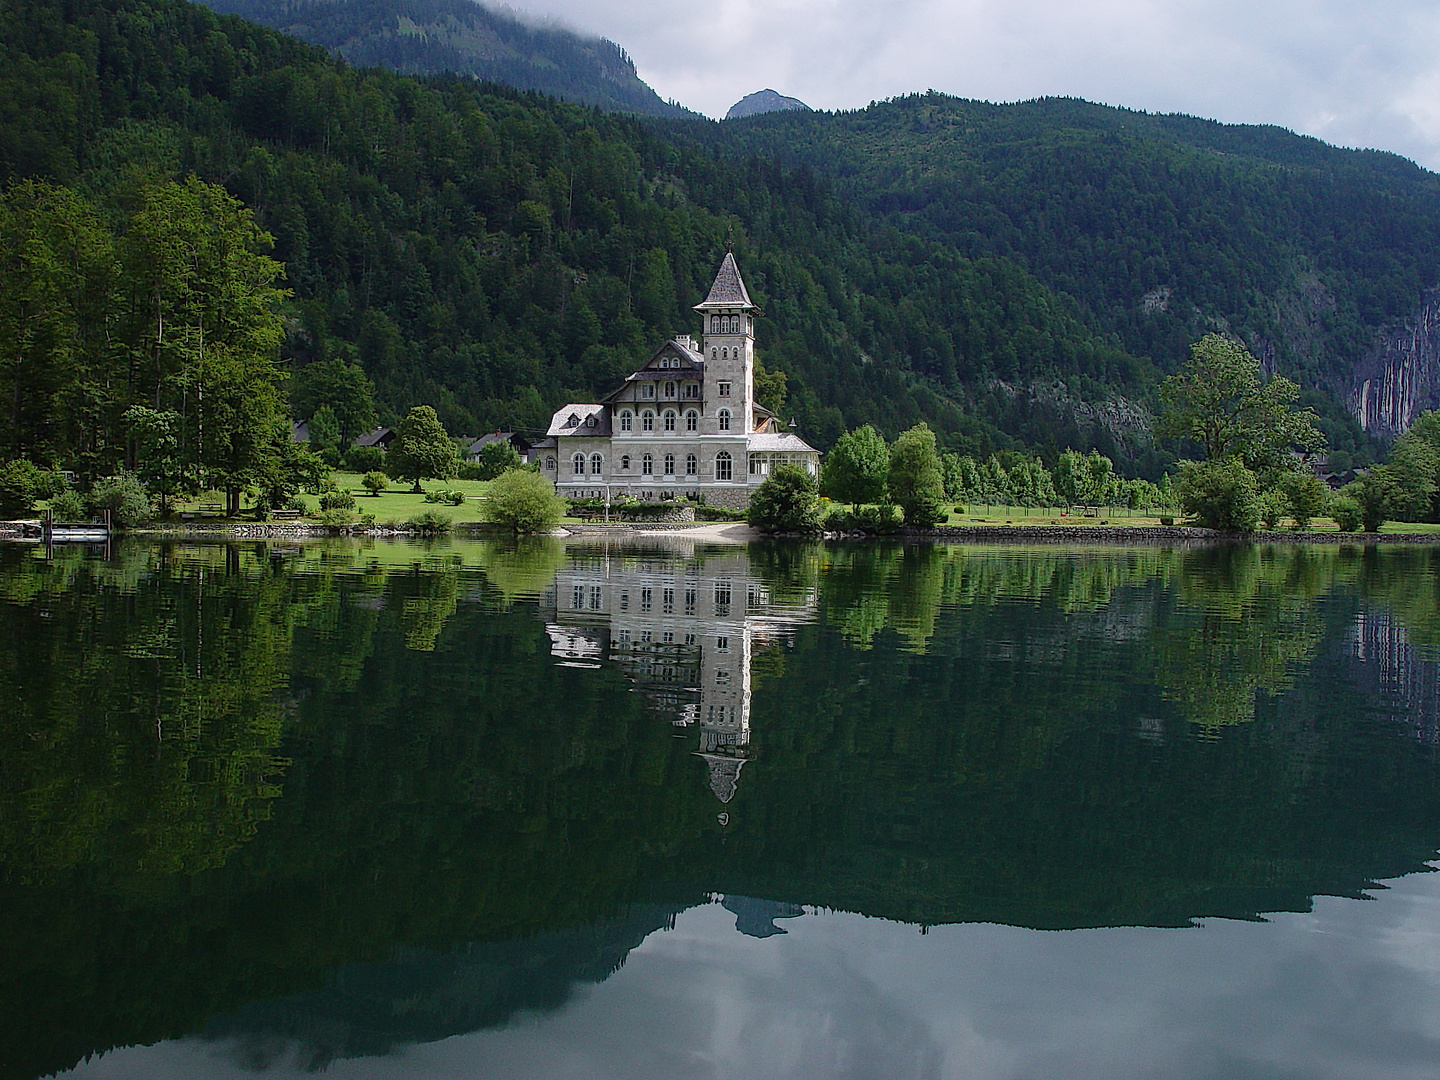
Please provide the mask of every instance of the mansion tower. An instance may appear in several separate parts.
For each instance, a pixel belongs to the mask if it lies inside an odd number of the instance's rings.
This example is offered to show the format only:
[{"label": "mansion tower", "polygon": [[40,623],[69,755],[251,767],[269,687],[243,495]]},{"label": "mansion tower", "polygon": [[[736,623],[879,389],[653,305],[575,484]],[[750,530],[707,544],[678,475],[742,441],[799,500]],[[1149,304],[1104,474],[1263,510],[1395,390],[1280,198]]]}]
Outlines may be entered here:
[{"label": "mansion tower", "polygon": [[663,499],[704,497],[711,505],[746,507],[750,493],[776,464],[796,463],[818,476],[819,454],[799,437],[783,429],[776,416],[754,398],[754,324],[759,313],[748,294],[732,252],[727,253],[705,300],[694,307],[702,317],[703,340],[680,334],[664,343],[641,368],[598,404],[569,404],[555,412],[537,457],[544,472],[564,497]]}]

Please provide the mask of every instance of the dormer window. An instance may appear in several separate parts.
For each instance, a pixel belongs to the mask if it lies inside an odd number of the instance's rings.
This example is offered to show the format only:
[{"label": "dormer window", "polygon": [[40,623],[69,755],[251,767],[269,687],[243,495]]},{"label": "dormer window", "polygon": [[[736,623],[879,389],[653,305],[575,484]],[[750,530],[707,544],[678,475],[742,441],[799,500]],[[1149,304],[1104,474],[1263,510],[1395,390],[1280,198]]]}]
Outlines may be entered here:
[{"label": "dormer window", "polygon": [[564,427],[574,427],[578,425],[579,421],[578,415],[574,414],[570,414],[565,423]]}]

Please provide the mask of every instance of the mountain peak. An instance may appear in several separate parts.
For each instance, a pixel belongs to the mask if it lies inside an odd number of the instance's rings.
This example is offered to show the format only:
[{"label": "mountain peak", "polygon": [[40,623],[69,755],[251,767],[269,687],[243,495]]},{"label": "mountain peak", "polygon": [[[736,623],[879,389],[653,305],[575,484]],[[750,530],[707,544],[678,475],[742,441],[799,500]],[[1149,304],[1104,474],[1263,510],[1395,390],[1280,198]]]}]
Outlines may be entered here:
[{"label": "mountain peak", "polygon": [[726,115],[726,120],[780,111],[795,110],[809,111],[810,107],[798,99],[782,95],[773,89],[767,88],[744,97],[729,109]]}]

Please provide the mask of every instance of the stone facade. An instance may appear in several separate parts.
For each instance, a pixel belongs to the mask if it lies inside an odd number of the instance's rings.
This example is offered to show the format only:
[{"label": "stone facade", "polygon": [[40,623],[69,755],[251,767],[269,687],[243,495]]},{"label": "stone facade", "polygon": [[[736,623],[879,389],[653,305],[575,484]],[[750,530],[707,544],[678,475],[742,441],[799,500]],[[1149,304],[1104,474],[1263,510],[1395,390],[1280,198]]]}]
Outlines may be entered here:
[{"label": "stone facade", "polygon": [[818,476],[819,454],[795,434],[783,429],[777,417],[754,400],[754,326],[758,311],[751,302],[732,253],[727,253],[706,300],[697,306],[705,333],[701,341],[683,333],[670,339],[601,403],[571,403],[555,413],[546,435],[546,448],[538,462],[563,496],[578,498],[661,500],[703,498],[709,505],[746,508],[751,492],[778,463],[796,463]]}]

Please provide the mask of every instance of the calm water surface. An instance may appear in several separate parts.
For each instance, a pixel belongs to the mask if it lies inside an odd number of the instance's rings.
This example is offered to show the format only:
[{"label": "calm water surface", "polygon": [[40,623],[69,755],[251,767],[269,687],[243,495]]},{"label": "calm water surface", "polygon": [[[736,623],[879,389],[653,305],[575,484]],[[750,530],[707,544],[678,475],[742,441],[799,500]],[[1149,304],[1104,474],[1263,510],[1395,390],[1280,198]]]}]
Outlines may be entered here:
[{"label": "calm water surface", "polygon": [[882,545],[710,547],[658,540],[652,545],[125,545],[109,555],[0,549],[0,1079],[277,1077],[738,1078],[1434,1077],[1440,1066],[1440,645],[1440,551],[1330,548],[1081,550]]}]

